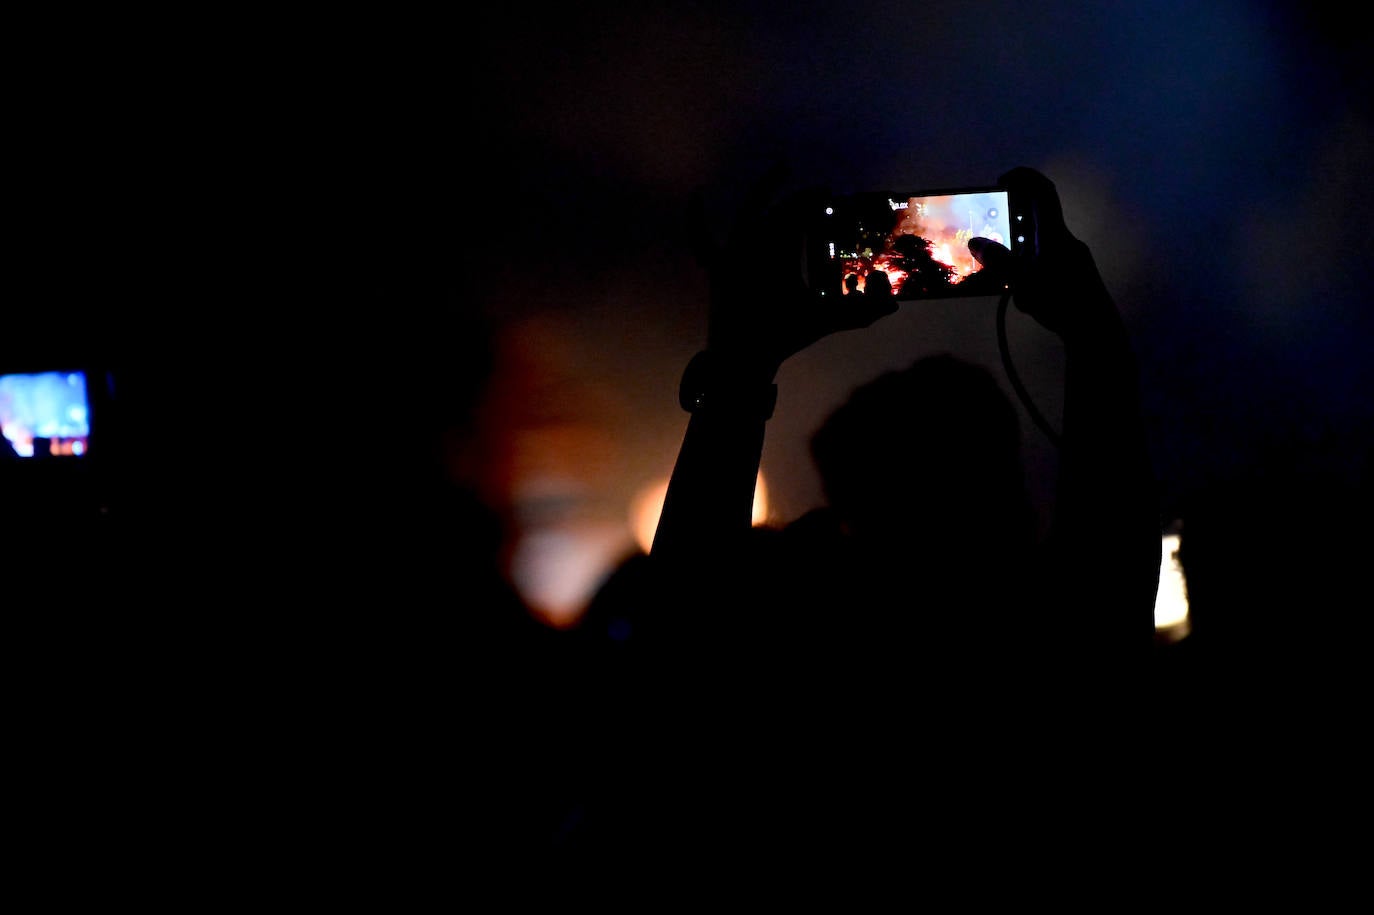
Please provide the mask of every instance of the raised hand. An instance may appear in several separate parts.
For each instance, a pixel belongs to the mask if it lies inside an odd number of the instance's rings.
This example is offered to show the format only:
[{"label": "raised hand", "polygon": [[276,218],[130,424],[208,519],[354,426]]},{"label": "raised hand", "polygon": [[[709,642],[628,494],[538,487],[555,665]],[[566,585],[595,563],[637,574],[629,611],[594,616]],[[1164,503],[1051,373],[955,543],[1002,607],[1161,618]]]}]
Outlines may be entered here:
[{"label": "raised hand", "polygon": [[773,202],[786,177],[783,168],[774,168],[755,185],[739,211],[726,244],[717,246],[710,241],[700,218],[696,220],[696,249],[710,276],[711,293],[707,348],[770,380],[784,360],[832,333],[866,327],[897,310],[899,301],[892,295],[818,296],[808,287],[802,268],[807,218],[813,207],[819,207],[826,194],[817,189],[798,191]]},{"label": "raised hand", "polygon": [[1064,336],[1101,314],[1103,306],[1111,307],[1111,298],[1103,283],[1088,246],[1072,234],[1065,223],[1060,201],[1054,184],[1040,172],[1027,167],[1018,167],[1001,176],[998,183],[1007,189],[1012,200],[1024,204],[1029,216],[1031,241],[1025,254],[1014,254],[1001,243],[977,236],[968,242],[970,251],[983,267],[1008,284],[1016,307],[1054,333]]}]

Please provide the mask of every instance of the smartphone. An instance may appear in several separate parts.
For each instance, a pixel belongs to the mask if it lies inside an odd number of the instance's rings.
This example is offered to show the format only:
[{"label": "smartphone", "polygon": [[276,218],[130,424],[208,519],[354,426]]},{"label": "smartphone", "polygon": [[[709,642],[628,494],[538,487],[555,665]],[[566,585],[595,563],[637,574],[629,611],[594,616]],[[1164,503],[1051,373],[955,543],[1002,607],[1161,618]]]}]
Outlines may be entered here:
[{"label": "smartphone", "polygon": [[5,486],[7,515],[0,537],[27,537],[35,531],[86,530],[81,526],[107,516],[115,493],[110,478],[115,414],[113,371],[95,366],[40,362],[0,366],[0,486]]},{"label": "smartphone", "polygon": [[81,369],[48,370],[0,373],[0,448],[8,449],[8,455],[22,459],[62,458],[79,459],[87,457],[91,436],[91,402],[86,371]]},{"label": "smartphone", "polygon": [[969,238],[981,236],[999,242],[1018,254],[1028,246],[1029,212],[1018,211],[1007,190],[995,185],[899,192],[866,192],[832,197],[820,203],[808,219],[805,253],[806,283],[815,294],[823,297],[865,294],[880,291],[904,300],[999,295],[1004,286],[986,275],[967,247]]}]

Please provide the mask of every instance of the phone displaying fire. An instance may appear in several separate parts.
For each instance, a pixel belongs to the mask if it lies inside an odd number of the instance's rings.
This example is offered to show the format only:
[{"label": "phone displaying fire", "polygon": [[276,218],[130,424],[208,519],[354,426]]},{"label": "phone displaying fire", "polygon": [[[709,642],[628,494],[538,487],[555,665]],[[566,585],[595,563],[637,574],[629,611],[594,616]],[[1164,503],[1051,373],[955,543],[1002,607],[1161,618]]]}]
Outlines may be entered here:
[{"label": "phone displaying fire", "polygon": [[1013,236],[1011,205],[1006,190],[992,186],[933,191],[860,193],[828,200],[812,224],[807,242],[808,283],[819,296],[865,295],[880,289],[904,300],[999,294],[1003,287],[985,275],[967,247],[970,237],[986,237],[1017,251],[1024,239]]}]

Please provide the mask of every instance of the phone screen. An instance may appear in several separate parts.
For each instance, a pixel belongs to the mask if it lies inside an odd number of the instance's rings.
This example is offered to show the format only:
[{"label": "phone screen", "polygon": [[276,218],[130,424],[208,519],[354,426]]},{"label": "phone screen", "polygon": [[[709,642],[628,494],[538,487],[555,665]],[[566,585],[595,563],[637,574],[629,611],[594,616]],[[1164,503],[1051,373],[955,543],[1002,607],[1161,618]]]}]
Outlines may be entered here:
[{"label": "phone screen", "polygon": [[1017,242],[1012,236],[1009,197],[1004,189],[992,187],[904,193],[872,192],[840,197],[826,203],[816,218],[808,245],[808,282],[820,296],[866,294],[880,289],[903,299],[914,299],[999,294],[1003,287],[984,275],[968,248],[968,239],[982,236],[1017,250]]},{"label": "phone screen", "polygon": [[0,446],[7,456],[21,458],[52,457],[80,458],[87,455],[91,430],[90,404],[85,371],[43,371],[0,374],[0,433],[4,434]]}]

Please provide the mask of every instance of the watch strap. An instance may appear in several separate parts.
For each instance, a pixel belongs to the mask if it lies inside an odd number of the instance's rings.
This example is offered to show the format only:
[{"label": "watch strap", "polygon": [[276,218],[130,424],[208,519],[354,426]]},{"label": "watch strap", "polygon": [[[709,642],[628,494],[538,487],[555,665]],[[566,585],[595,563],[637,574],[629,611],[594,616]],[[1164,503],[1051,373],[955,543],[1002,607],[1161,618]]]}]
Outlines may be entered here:
[{"label": "watch strap", "polygon": [[705,412],[770,419],[775,411],[777,395],[777,384],[770,382],[761,384],[712,350],[702,350],[692,357],[683,373],[679,389],[679,405],[690,414]]}]

